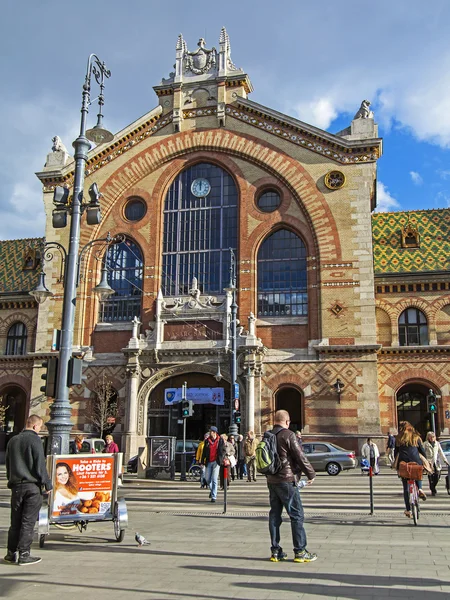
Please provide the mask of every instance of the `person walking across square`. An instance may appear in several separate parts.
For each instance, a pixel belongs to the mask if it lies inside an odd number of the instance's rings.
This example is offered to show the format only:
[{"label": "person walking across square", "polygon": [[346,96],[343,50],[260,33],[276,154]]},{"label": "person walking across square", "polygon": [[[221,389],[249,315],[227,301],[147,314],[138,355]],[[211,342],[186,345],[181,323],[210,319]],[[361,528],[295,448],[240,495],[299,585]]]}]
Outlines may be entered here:
[{"label": "person walking across square", "polygon": [[202,456],[202,462],[205,466],[205,480],[210,489],[210,494],[211,502],[216,502],[217,496],[217,482],[219,473],[220,463],[219,447],[220,441],[217,427],[211,425],[209,435],[206,439],[204,444]]},{"label": "person walking across square", "polygon": [[258,441],[255,437],[254,431],[249,430],[244,441],[244,449],[245,461],[247,469],[247,482],[256,481],[256,448],[258,444]]},{"label": "person walking across square", "polygon": [[30,551],[34,529],[42,503],[42,489],[47,493],[53,488],[46,467],[45,459],[42,442],[38,434],[43,424],[42,418],[37,415],[32,415],[27,418],[26,427],[21,433],[10,440],[6,449],[6,470],[8,486],[11,490],[11,522],[8,534],[7,547],[7,553],[3,560],[9,563],[17,563],[21,566],[40,562],[42,558],[31,556]]},{"label": "person walking across square", "polygon": [[290,519],[294,553],[294,562],[302,563],[316,561],[317,555],[306,550],[307,539],[304,527],[304,513],[296,476],[301,472],[305,473],[308,479],[308,485],[312,484],[315,478],[315,472],[299,445],[294,432],[289,430],[290,416],[286,410],[279,410],[275,413],[274,426],[272,433],[276,435],[277,450],[281,463],[281,469],[275,474],[266,475],[269,492],[270,507],[269,520],[269,529],[271,541],[271,561],[276,562],[286,560],[287,556],[280,545],[280,527],[282,523],[282,512],[284,507]]}]

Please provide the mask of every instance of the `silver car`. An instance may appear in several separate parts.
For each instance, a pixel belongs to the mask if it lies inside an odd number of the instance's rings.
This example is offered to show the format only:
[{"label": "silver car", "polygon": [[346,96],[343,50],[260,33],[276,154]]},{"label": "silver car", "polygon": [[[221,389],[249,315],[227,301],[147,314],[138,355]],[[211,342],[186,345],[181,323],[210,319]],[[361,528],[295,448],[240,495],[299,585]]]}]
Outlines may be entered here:
[{"label": "silver car", "polygon": [[357,462],[354,451],[346,450],[334,444],[321,442],[315,443],[306,442],[302,444],[303,451],[313,467],[317,471],[325,471],[330,475],[338,475],[341,470],[347,470],[357,467]]}]

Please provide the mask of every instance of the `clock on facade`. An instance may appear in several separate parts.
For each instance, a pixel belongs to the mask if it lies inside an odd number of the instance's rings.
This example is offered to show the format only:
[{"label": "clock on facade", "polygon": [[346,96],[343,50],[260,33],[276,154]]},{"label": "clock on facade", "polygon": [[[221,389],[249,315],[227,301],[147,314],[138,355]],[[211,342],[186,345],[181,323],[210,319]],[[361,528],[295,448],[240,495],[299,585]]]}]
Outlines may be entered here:
[{"label": "clock on facade", "polygon": [[207,179],[203,178],[197,178],[192,182],[191,187],[191,191],[194,196],[199,197],[206,197],[210,193],[211,189],[211,185]]}]

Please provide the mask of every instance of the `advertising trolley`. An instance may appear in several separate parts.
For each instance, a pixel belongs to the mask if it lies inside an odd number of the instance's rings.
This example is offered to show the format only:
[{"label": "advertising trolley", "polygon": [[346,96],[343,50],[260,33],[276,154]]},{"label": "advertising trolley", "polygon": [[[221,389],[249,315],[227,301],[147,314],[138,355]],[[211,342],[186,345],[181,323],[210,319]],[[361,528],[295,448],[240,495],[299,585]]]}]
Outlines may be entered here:
[{"label": "advertising trolley", "polygon": [[48,470],[54,487],[48,496],[47,501],[40,510],[38,524],[39,544],[42,549],[50,530],[50,525],[68,529],[76,526],[81,531],[86,530],[89,522],[101,522],[112,521],[116,540],[122,542],[128,522],[127,510],[125,500],[118,498],[119,475],[122,471],[122,453],[114,454],[91,454],[50,455],[48,459]]}]

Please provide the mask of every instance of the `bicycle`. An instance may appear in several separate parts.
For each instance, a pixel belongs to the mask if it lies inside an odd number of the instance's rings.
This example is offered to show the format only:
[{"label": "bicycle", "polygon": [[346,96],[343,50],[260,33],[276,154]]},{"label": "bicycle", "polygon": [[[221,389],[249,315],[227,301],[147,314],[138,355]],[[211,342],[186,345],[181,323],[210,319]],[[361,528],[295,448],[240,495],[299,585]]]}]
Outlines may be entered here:
[{"label": "bicycle", "polygon": [[423,466],[413,462],[408,463],[401,461],[399,467],[399,476],[407,481],[408,493],[410,508],[412,514],[414,525],[417,526],[420,514],[419,490],[418,489],[417,481],[422,480],[423,474]]},{"label": "bicycle", "polygon": [[408,479],[407,481],[409,498],[410,508],[412,514],[414,525],[417,526],[420,514],[420,508],[419,495],[417,485],[415,479]]}]

